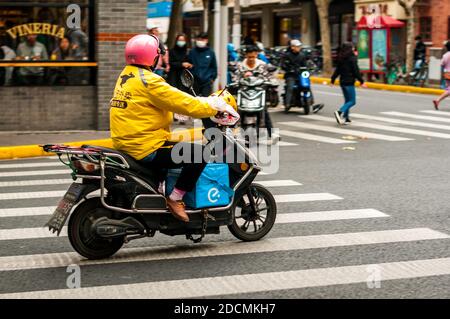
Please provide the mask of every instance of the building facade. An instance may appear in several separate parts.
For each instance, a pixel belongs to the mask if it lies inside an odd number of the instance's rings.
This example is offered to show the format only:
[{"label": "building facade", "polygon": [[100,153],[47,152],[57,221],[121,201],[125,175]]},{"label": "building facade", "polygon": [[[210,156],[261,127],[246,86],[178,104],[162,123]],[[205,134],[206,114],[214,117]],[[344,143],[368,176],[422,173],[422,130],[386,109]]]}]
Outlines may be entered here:
[{"label": "building facade", "polygon": [[[19,1],[0,2],[0,36],[2,51],[0,62],[0,102],[2,109],[0,116],[0,131],[92,130],[96,129],[105,130],[109,128],[109,102],[118,76],[125,64],[124,49],[126,41],[134,35],[145,32],[148,0],[73,0],[67,1],[45,0]],[[70,50],[62,50],[64,42],[69,43]],[[33,41],[39,43],[33,47],[29,46]],[[54,31],[63,28],[62,34]]]}]

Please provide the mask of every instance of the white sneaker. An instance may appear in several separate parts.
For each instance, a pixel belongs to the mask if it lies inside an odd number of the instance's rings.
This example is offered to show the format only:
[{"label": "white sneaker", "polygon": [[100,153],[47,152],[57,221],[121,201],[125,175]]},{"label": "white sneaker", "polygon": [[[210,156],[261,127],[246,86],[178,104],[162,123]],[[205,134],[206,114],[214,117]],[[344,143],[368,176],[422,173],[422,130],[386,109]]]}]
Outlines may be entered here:
[{"label": "white sneaker", "polygon": [[341,112],[337,110],[337,111],[334,112],[334,113],[337,123],[341,125],[344,124],[345,119],[344,121],[343,117],[342,112]]}]

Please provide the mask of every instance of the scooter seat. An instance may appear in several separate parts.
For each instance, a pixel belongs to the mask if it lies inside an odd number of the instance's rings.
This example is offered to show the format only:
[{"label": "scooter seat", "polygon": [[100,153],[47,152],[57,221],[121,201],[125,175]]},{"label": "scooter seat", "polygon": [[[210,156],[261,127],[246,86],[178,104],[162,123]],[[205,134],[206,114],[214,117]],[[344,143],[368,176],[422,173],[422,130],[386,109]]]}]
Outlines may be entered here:
[{"label": "scooter seat", "polygon": [[130,167],[129,169],[147,181],[151,183],[151,186],[156,187],[158,186],[159,175],[157,169],[145,166],[140,163],[135,159],[129,155],[123,152],[121,152],[115,149],[98,146],[92,145],[82,145],[83,148],[94,148],[106,152],[121,155],[126,161]]}]

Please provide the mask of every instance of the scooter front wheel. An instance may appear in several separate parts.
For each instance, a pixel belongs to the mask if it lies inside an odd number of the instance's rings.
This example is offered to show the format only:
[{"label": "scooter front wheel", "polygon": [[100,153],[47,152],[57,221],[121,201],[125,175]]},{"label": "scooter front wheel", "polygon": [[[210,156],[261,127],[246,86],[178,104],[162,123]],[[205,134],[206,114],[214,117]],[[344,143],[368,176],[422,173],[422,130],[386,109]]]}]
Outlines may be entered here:
[{"label": "scooter front wheel", "polygon": [[232,209],[233,217],[233,223],[228,226],[231,233],[237,238],[243,241],[256,241],[264,237],[272,228],[275,222],[277,210],[275,199],[271,193],[263,186],[258,184],[252,183],[249,187],[248,191],[240,198],[235,203]]}]

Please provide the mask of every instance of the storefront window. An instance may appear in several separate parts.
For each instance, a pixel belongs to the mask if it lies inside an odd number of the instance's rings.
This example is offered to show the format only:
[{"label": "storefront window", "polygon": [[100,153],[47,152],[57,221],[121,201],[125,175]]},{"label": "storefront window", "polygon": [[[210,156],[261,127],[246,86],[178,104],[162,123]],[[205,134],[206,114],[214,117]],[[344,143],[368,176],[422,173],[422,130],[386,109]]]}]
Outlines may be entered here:
[{"label": "storefront window", "polygon": [[301,17],[298,13],[297,15],[281,16],[277,16],[275,21],[276,41],[275,41],[277,45],[285,46],[288,45],[289,40],[294,39],[301,39]]},{"label": "storefront window", "polygon": [[424,41],[431,41],[432,39],[432,34],[431,36],[432,30],[432,18],[430,17],[421,17],[420,20],[420,33]]},{"label": "storefront window", "polygon": [[65,2],[61,1],[17,1],[0,3],[0,85],[86,85],[93,84],[96,63],[94,62],[93,9],[93,1],[85,0]]}]

